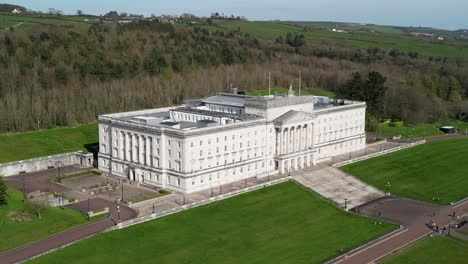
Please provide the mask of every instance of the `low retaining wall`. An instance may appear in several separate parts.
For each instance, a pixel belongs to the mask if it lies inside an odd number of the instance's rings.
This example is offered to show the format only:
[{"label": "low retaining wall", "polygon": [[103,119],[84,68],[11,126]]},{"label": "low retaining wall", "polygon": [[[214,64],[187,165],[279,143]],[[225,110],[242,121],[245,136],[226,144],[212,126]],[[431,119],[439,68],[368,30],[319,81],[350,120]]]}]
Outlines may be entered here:
[{"label": "low retaining wall", "polygon": [[9,176],[26,173],[39,171],[57,167],[57,165],[60,161],[61,166],[76,165],[80,165],[86,167],[91,167],[93,164],[93,153],[84,153],[81,151],[76,151],[78,152],[73,152],[30,159],[17,161],[6,163],[0,164],[0,175]]},{"label": "low retaining wall", "polygon": [[108,229],[105,232],[128,227],[134,225],[173,214],[179,212],[200,206],[225,199],[244,193],[263,188],[264,187],[273,185],[288,181],[293,178],[290,176],[284,178],[278,179],[264,183],[248,187],[217,196],[207,199],[176,207],[170,209],[144,216],[136,218],[126,221],[120,223],[115,226]]},{"label": "low retaining wall", "polygon": [[341,162],[336,163],[331,166],[336,167],[341,167],[350,164],[360,161],[383,155],[394,152],[404,149],[412,147],[418,145],[423,144],[427,141],[423,140],[422,140],[417,142],[409,143],[404,145],[378,152],[355,158]]},{"label": "low retaining wall", "polygon": [[97,216],[102,214],[106,214],[109,213],[109,207],[105,207],[103,210],[95,211],[89,211],[88,213],[89,217],[92,217]]}]

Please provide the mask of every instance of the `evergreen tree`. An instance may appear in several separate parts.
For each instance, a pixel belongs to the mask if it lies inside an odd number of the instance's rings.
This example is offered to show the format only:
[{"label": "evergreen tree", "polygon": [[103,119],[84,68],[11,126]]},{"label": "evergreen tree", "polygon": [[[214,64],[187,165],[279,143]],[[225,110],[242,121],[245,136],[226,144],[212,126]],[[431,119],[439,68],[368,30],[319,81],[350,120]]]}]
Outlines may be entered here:
[{"label": "evergreen tree", "polygon": [[382,116],[384,108],[384,97],[387,87],[385,86],[386,78],[381,75],[380,73],[376,72],[370,72],[364,86],[364,98],[367,103],[367,106],[370,113],[377,117]]},{"label": "evergreen tree", "polygon": [[4,181],[2,176],[0,176],[0,206],[8,204],[7,195],[7,187]]},{"label": "evergreen tree", "polygon": [[346,97],[353,100],[362,100],[364,99],[364,95],[363,91],[364,85],[361,74],[358,72],[354,72],[352,78],[347,84],[346,88]]}]

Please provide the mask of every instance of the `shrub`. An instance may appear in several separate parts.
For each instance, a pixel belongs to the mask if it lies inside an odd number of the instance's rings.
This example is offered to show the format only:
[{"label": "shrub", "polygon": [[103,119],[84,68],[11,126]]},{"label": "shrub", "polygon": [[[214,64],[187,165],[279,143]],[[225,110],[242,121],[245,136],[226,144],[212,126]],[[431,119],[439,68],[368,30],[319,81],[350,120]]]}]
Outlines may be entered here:
[{"label": "shrub", "polygon": [[159,193],[162,194],[167,194],[172,193],[170,191],[163,189],[159,190]]},{"label": "shrub", "polygon": [[389,125],[391,127],[403,127],[404,125],[404,121],[393,121],[395,122],[390,122]]}]

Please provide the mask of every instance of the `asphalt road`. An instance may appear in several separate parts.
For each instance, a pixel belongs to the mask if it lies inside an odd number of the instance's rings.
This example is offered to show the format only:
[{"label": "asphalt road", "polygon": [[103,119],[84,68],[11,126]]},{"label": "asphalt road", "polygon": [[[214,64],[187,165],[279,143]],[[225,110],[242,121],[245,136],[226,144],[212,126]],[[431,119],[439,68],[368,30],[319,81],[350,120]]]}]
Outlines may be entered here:
[{"label": "asphalt road", "polygon": [[[136,217],[138,212],[128,207],[120,205],[120,215],[117,211],[116,204],[99,198],[90,199],[89,203],[90,210],[98,210],[106,207],[110,207],[110,213],[108,217],[61,233],[52,236],[14,249],[0,254],[0,263],[5,264],[14,263],[28,259],[32,257],[48,251],[84,238],[94,234],[102,232],[118,223],[118,220],[125,221]],[[68,205],[67,207],[83,212],[87,212],[88,208],[88,201],[86,200],[75,204]]]}]

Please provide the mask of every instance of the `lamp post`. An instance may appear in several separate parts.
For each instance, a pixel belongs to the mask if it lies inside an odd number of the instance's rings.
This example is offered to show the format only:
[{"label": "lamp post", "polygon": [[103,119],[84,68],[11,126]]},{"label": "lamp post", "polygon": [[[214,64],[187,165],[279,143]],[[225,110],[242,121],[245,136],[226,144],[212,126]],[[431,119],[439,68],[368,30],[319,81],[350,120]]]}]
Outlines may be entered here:
[{"label": "lamp post", "polygon": [[119,223],[121,222],[120,215],[120,207],[121,206],[117,205],[118,220],[118,224]]},{"label": "lamp post", "polygon": [[390,181],[387,181],[386,185],[387,189],[387,195],[390,195],[390,188],[391,186]]},{"label": "lamp post", "polygon": [[122,203],[124,199],[124,187],[123,180],[121,180],[121,199]]},{"label": "lamp post", "polygon": [[88,198],[88,204],[87,202],[88,210],[87,211],[88,221],[90,221],[90,198]]},{"label": "lamp post", "polygon": [[61,169],[62,161],[58,161],[56,162],[57,168],[57,170],[58,182],[61,183]]},{"label": "lamp post", "polygon": [[345,209],[347,209],[347,200],[349,199],[345,198],[344,201],[345,201],[344,206]]},{"label": "lamp post", "polygon": [[152,208],[153,215],[155,212],[155,203],[153,203]]}]

